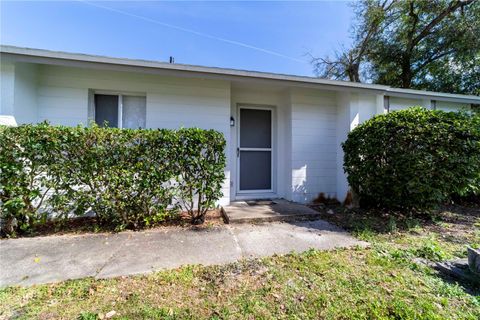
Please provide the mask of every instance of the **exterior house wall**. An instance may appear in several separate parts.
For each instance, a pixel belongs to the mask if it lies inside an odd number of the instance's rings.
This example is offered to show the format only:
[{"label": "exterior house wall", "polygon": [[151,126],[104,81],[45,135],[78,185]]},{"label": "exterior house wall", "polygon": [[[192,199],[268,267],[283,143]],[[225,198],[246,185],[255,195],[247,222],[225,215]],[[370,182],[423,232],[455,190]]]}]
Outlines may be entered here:
[{"label": "exterior house wall", "polygon": [[468,104],[457,103],[444,101],[437,101],[436,104],[436,110],[440,110],[449,112],[452,111],[468,110],[470,109],[470,105]]},{"label": "exterior house wall", "polygon": [[284,185],[285,193],[285,199],[293,201],[293,193],[292,182],[293,184],[292,171],[293,156],[292,149],[292,111],[291,94],[290,89],[283,94],[283,106],[285,117],[285,133],[284,138],[285,154],[284,158],[285,172],[282,173],[285,177],[285,187]]},{"label": "exterior house wall", "polygon": [[32,123],[37,122],[37,65],[18,63],[15,67],[15,78],[14,85],[15,83],[14,98],[14,114],[17,124]]},{"label": "exterior house wall", "polygon": [[344,153],[341,145],[347,138],[348,133],[352,128],[352,124],[355,118],[355,115],[351,113],[350,107],[351,95],[350,93],[343,92],[339,92],[336,99],[337,107],[336,132],[336,197],[341,201],[347,193],[349,188],[345,173],[343,171],[343,163]]},{"label": "exterior house wall", "polygon": [[[48,65],[39,65],[1,61],[1,94],[0,115],[14,115],[18,123],[39,122],[47,120],[51,123],[72,126],[80,124],[87,125],[92,114],[92,99],[94,90],[129,94],[146,95],[146,128],[164,128],[197,127],[216,130],[224,134],[227,144],[227,165],[225,170],[226,178],[223,188],[224,197],[218,202],[223,205],[229,203],[230,199],[242,199],[236,192],[238,180],[236,149],[238,136],[238,105],[271,106],[273,110],[273,157],[274,161],[273,194],[256,194],[252,197],[281,197],[294,201],[304,203],[314,200],[321,192],[342,201],[348,191],[348,184],[343,169],[343,152],[341,145],[351,130],[374,115],[385,113],[384,95],[371,90],[361,94],[352,90],[330,91],[323,89],[304,89],[286,85],[258,85],[248,82],[177,77],[131,72],[126,72]],[[390,97],[390,112],[418,105],[433,108],[432,100],[421,98],[417,99]],[[470,107],[466,104],[436,101],[435,105],[437,110],[454,111]],[[230,126],[231,115],[236,121],[235,127]]]},{"label": "exterior house wall", "polygon": [[339,92],[336,97],[337,105],[336,134],[336,190],[335,197],[340,201],[344,200],[349,189],[347,178],[343,170],[343,163],[344,153],[341,145],[347,138],[349,132],[362,123],[376,115],[385,113],[384,102],[384,96],[381,94],[363,94]]},{"label": "exterior house wall", "polygon": [[424,106],[424,101],[421,99],[411,99],[395,97],[390,97],[390,111],[395,111],[405,109],[414,106]]},{"label": "exterior house wall", "polygon": [[[357,104],[358,122],[355,126],[360,124],[366,121],[371,118],[377,114],[379,110],[384,111],[377,107],[377,102],[381,102],[377,98],[377,96],[373,94],[353,94],[351,103]],[[381,103],[383,104],[383,100]]]},{"label": "exterior house wall", "polygon": [[0,90],[1,88],[0,97],[0,114],[5,115],[14,116],[14,103],[15,81],[15,64],[8,61],[4,61],[2,60],[0,64]]},{"label": "exterior house wall", "polygon": [[[181,127],[197,127],[207,129],[214,129],[224,134],[227,142],[227,150],[230,148],[230,84],[226,81],[176,78],[154,75],[52,66],[40,66],[38,81],[38,121],[48,120],[53,124],[58,124],[74,126],[80,124],[87,125],[89,121],[88,117],[89,95],[94,90],[141,94],[146,95],[146,128],[164,128],[177,129]],[[229,202],[230,154],[227,152],[226,181],[223,186],[224,198],[220,199],[220,204],[225,204]]]},{"label": "exterior house wall", "polygon": [[330,91],[306,90],[292,90],[291,97],[291,125],[292,143],[291,147],[292,161],[292,201],[304,203],[314,200],[320,192],[336,197],[337,161],[336,157],[337,151],[336,143],[337,101],[335,93]]},{"label": "exterior house wall", "polygon": [[[400,110],[415,106],[422,106],[429,109],[434,109],[434,105],[430,99],[410,99],[395,97],[390,97],[390,111]],[[469,110],[471,105],[465,103],[461,103],[445,101],[438,101],[438,99],[435,103],[435,109],[445,111],[452,111]]]}]

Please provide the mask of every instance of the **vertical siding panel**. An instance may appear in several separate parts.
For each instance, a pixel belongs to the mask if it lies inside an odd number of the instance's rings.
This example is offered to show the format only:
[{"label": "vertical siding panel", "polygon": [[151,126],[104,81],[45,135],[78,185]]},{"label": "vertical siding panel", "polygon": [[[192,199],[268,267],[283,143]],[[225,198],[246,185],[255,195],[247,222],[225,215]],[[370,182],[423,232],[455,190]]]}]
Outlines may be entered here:
[{"label": "vertical siding panel", "polygon": [[314,200],[320,192],[334,197],[336,192],[337,167],[336,152],[336,96],[330,93],[315,91],[298,91],[292,93],[291,114],[292,121],[291,126],[292,142],[291,146],[292,158],[291,164],[292,200],[298,202],[305,203]]}]

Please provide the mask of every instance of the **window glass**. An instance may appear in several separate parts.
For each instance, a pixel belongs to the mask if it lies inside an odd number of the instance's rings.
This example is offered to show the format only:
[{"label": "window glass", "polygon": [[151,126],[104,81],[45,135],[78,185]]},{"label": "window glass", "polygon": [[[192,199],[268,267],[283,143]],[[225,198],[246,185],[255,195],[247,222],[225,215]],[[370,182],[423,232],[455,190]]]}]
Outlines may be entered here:
[{"label": "window glass", "polygon": [[95,94],[95,121],[99,126],[104,126],[106,122],[108,127],[118,127],[118,95],[111,95]]},{"label": "window glass", "polygon": [[122,116],[123,120],[122,127],[125,128],[133,128],[131,129],[145,128],[146,122],[146,98],[138,96],[127,96],[122,96],[123,100],[122,107]]}]

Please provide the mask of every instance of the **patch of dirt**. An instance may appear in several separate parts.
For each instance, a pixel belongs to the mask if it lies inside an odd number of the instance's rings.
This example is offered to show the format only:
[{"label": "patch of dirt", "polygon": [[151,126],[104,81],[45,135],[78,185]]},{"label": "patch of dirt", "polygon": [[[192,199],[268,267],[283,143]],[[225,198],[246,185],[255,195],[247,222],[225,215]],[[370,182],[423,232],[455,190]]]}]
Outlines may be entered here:
[{"label": "patch of dirt", "polygon": [[[36,226],[34,230],[29,234],[19,235],[18,238],[25,237],[33,237],[55,235],[78,234],[105,232],[116,232],[107,226],[101,226],[95,217],[78,217],[60,221],[51,220],[44,224]],[[224,224],[222,213],[219,209],[207,211],[204,224],[198,225],[191,225],[190,217],[187,212],[183,212],[172,218],[166,220],[150,227],[136,230],[135,231],[169,228],[182,228],[200,230],[215,227]]]},{"label": "patch of dirt", "polygon": [[428,231],[435,232],[442,235],[442,237],[451,239],[453,242],[464,243],[471,241],[476,236],[475,233],[480,231],[480,207],[465,206],[457,205],[450,205],[442,208],[435,214],[435,218],[439,223],[431,224],[424,228]]},{"label": "patch of dirt", "polygon": [[356,231],[364,229],[368,229],[380,233],[391,233],[393,224],[397,231],[409,230],[417,226],[424,228],[427,231],[435,232],[447,236],[452,235],[460,241],[471,238],[475,230],[475,226],[480,229],[480,206],[448,205],[442,207],[438,210],[429,215],[421,215],[411,212],[394,212],[382,210],[349,209],[343,206],[335,205],[314,204],[309,206],[321,213],[321,218],[351,231]]}]

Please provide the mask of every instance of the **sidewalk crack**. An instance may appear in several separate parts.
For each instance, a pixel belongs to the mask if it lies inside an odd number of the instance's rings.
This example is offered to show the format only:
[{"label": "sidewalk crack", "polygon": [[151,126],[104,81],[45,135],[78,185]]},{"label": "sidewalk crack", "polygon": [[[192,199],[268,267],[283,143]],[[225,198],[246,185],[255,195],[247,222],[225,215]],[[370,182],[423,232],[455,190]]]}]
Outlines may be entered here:
[{"label": "sidewalk crack", "polygon": [[102,266],[97,269],[93,277],[96,279],[101,279],[97,277],[105,268],[106,266],[110,264],[110,263],[114,258],[119,251],[120,251],[123,246],[123,245],[126,240],[121,240],[122,243],[118,245],[118,246],[112,253]]},{"label": "sidewalk crack", "polygon": [[244,258],[244,254],[239,242],[238,239],[233,231],[232,227],[229,225],[228,224],[227,228],[231,235],[235,243],[236,248],[240,255],[240,258]]}]

